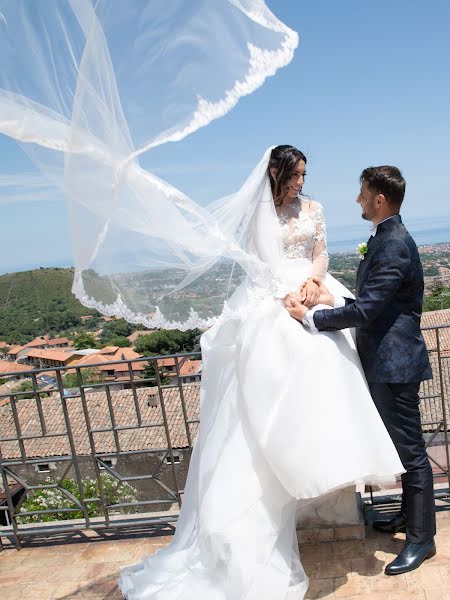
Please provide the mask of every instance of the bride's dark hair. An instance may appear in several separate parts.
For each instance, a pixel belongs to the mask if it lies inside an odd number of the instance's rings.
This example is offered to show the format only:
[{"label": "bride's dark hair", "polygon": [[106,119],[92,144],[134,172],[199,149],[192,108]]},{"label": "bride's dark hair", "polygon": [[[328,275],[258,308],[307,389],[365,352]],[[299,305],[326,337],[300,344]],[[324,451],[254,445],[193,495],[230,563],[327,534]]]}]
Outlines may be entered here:
[{"label": "bride's dark hair", "polygon": [[[299,161],[302,160],[306,163],[307,159],[301,151],[290,145],[279,145],[272,150],[269,161],[268,171],[274,202],[276,206],[281,205],[285,194],[285,190],[294,171]],[[270,171],[273,167],[277,170],[275,178]]]}]

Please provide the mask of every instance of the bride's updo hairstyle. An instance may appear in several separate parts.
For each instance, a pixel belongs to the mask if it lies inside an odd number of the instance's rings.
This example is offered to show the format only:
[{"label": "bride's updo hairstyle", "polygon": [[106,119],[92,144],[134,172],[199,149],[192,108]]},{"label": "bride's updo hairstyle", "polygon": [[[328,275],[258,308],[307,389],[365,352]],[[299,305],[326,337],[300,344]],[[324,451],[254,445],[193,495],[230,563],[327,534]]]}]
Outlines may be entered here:
[{"label": "bride's updo hairstyle", "polygon": [[[268,171],[274,202],[277,207],[281,205],[292,175],[297,165],[300,160],[307,162],[305,155],[298,149],[290,145],[279,145],[272,150],[269,161]],[[271,169],[276,169],[276,173],[275,178],[271,173]]]}]

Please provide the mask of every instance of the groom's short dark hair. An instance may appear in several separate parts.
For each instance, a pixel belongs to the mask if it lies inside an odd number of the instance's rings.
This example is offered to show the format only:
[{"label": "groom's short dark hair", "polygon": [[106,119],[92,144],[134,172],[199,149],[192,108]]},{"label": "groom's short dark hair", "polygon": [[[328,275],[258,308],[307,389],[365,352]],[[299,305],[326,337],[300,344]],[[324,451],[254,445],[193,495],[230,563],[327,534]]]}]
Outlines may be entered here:
[{"label": "groom's short dark hair", "polygon": [[398,168],[393,166],[379,166],[377,167],[371,167],[364,169],[360,177],[360,183],[366,182],[369,189],[384,195],[387,201],[397,207],[401,207],[405,192],[406,182]]}]

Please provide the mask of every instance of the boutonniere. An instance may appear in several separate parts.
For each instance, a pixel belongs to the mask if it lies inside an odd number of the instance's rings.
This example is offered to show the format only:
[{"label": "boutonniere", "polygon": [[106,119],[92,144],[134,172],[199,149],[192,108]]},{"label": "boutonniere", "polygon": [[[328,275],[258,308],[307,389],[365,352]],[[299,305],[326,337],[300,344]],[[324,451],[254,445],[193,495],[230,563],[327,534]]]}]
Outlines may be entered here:
[{"label": "boutonniere", "polygon": [[360,259],[360,260],[364,260],[365,256],[368,251],[368,244],[365,242],[358,244],[356,251]]}]

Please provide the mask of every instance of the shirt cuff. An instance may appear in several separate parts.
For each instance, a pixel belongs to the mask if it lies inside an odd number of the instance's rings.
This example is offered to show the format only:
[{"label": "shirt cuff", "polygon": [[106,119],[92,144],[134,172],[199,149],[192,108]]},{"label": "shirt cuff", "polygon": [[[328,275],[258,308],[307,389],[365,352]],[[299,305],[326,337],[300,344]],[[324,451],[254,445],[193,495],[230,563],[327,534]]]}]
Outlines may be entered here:
[{"label": "shirt cuff", "polygon": [[340,308],[346,306],[344,297],[335,295],[334,298],[334,308]]},{"label": "shirt cuff", "polygon": [[313,310],[309,310],[305,315],[303,319],[302,320],[302,324],[304,324],[309,330],[317,332],[318,330],[315,325],[314,322],[313,315],[314,317],[314,312]]},{"label": "shirt cuff", "polygon": [[[332,306],[322,304],[318,304],[311,309],[307,312],[302,320],[302,324],[304,325],[312,331],[315,332],[319,331],[315,325],[313,317],[315,312],[318,310],[332,310]],[[345,305],[345,300],[344,303]]]}]

